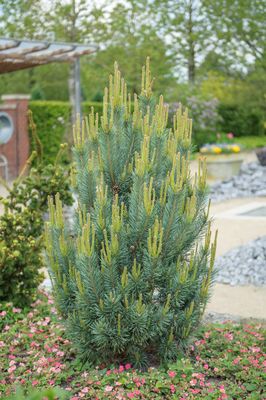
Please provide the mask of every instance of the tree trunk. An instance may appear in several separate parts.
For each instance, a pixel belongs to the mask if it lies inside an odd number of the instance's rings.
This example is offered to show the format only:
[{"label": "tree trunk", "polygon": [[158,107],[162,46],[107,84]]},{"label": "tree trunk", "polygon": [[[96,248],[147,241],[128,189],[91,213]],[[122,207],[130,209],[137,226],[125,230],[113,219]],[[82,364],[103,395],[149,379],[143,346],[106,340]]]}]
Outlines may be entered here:
[{"label": "tree trunk", "polygon": [[194,83],[195,79],[196,72],[195,57],[195,44],[193,36],[193,7],[192,0],[189,1],[188,10],[188,78],[189,82]]}]

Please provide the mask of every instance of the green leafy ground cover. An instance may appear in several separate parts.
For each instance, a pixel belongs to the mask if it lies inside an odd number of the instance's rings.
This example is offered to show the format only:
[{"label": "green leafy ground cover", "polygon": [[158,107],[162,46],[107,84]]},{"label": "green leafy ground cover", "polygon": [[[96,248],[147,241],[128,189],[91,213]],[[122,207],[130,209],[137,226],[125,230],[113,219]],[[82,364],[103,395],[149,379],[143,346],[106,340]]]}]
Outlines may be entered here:
[{"label": "green leafy ground cover", "polygon": [[[102,365],[93,370],[86,366],[81,366],[76,359],[72,345],[65,337],[64,329],[58,320],[52,298],[46,293],[41,293],[36,301],[27,309],[21,310],[10,303],[1,305],[0,318],[0,392],[3,398],[8,398],[18,385],[28,395],[27,399],[55,398],[52,392],[46,392],[46,397],[41,397],[41,390],[51,388],[62,388],[58,398],[75,400],[84,399],[174,399],[182,400],[199,399],[265,399],[266,390],[264,382],[266,365],[264,344],[265,330],[261,324],[253,325],[235,325],[231,323],[205,325],[199,331],[198,335],[191,344],[189,353],[180,357],[179,361],[165,368],[154,366],[143,372],[137,371],[129,364],[117,366],[108,366]],[[23,399],[22,391],[16,398]]]}]

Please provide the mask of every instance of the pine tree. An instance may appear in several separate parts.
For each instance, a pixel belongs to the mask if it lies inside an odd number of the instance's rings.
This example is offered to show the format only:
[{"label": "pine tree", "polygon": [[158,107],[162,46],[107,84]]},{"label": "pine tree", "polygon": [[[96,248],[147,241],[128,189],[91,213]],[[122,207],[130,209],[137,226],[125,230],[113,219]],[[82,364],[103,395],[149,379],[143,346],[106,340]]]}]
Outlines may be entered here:
[{"label": "pine tree", "polygon": [[72,182],[78,196],[73,233],[64,223],[60,198],[56,197],[55,204],[50,200],[50,219],[46,227],[47,251],[56,304],[67,326],[67,332],[82,358],[92,363],[124,361],[133,362],[135,366],[143,366],[151,357],[164,363],[176,358],[178,353],[184,349],[200,321],[208,299],[209,288],[212,282],[216,240],[211,245],[211,229],[208,215],[209,205],[207,200],[206,167],[204,160],[199,161],[198,173],[192,178],[189,168],[192,122],[188,117],[188,110],[179,107],[173,121],[173,129],[168,128],[168,110],[161,95],[157,103],[152,93],[152,81],[148,59],[142,71],[142,88],[140,96],[135,95],[132,101],[116,64],[103,98],[103,114],[99,122],[93,110],[87,118],[80,123],[78,118],[74,130],[74,146],[73,150],[75,165]]}]

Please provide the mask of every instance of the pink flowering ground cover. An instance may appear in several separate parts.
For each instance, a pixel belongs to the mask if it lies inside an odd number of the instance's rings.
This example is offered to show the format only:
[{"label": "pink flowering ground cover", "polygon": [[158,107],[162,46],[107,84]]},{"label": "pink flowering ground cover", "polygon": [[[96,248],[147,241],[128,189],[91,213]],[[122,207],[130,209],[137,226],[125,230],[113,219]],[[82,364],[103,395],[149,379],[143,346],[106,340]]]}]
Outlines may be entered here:
[{"label": "pink flowering ground cover", "polygon": [[[92,369],[79,363],[72,345],[65,335],[64,329],[56,313],[52,298],[45,292],[39,294],[38,299],[26,310],[19,309],[10,304],[1,305],[0,314],[0,398],[8,398],[18,387],[26,395],[34,390],[40,391],[45,388],[60,388],[64,391],[56,398],[76,400],[83,399],[176,399],[180,400],[201,399],[266,399],[265,379],[266,365],[264,342],[265,330],[262,325],[235,325],[228,323],[203,326],[199,331],[196,339],[191,344],[188,354],[181,356],[177,362],[165,368],[150,368],[146,371],[137,371],[129,364],[113,366],[102,366]],[[22,394],[15,398],[22,399]]]}]

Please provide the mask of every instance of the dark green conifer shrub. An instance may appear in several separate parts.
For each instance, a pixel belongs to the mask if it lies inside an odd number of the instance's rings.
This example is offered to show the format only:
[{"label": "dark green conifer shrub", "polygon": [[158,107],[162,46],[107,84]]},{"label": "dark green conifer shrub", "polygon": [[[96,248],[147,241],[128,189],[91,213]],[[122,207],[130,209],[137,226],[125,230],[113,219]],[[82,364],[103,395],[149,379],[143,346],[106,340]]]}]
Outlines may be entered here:
[{"label": "dark green conifer shrub", "polygon": [[106,89],[103,102],[103,113],[98,127],[98,115],[92,111],[88,118],[74,126],[74,154],[76,169],[73,181],[78,197],[74,234],[70,234],[63,220],[61,199],[57,195],[55,203],[50,200],[50,220],[46,227],[47,251],[57,306],[66,323],[68,334],[76,346],[81,357],[90,362],[105,362],[128,361],[137,366],[145,365],[151,355],[154,360],[166,362],[177,357],[178,352],[184,349],[200,321],[208,298],[209,288],[212,281],[215,250],[215,243],[210,245],[211,235],[206,196],[206,169],[204,161],[200,161],[198,173],[192,178],[189,168],[192,122],[188,117],[188,112],[179,107],[173,122],[173,129],[167,129],[168,111],[161,96],[157,103],[153,95],[148,59],[142,73],[142,90],[139,96],[135,95],[132,103],[124,80],[120,75],[117,65]]}]

